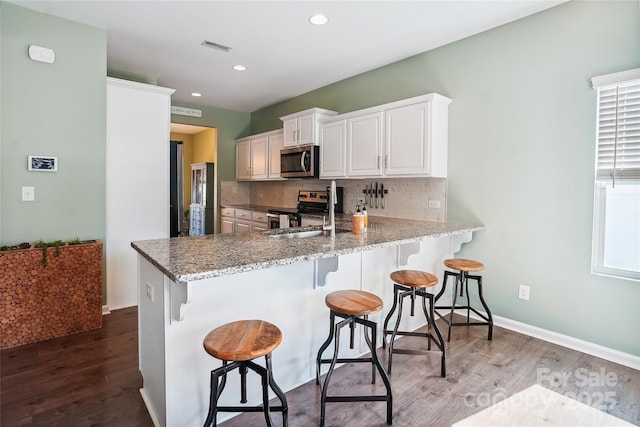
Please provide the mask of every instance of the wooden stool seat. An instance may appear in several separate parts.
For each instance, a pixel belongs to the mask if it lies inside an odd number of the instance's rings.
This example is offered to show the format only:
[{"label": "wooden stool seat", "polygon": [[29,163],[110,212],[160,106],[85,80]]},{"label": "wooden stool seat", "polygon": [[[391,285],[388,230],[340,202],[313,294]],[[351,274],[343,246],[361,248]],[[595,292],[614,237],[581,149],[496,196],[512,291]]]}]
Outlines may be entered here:
[{"label": "wooden stool seat", "polygon": [[480,262],[468,259],[448,259],[444,261],[444,265],[447,267],[455,270],[471,272],[472,271],[480,271],[484,269],[484,265]]},{"label": "wooden stool seat", "polygon": [[438,278],[431,273],[415,270],[399,270],[391,273],[390,278],[394,282],[407,287],[418,288],[425,288],[435,286],[438,282]]},{"label": "wooden stool seat", "polygon": [[220,360],[233,361],[244,361],[256,359],[270,353],[279,346],[282,340],[282,333],[278,327],[268,322],[260,320],[242,320],[223,325],[213,330],[206,335],[203,344],[207,353]]},{"label": "wooden stool seat", "polygon": [[[209,408],[205,422],[203,427],[217,426],[217,412],[262,412],[268,427],[274,426],[269,412],[282,412],[283,426],[288,427],[288,406],[285,394],[276,383],[273,377],[271,354],[274,349],[278,347],[282,340],[282,333],[278,327],[268,322],[261,320],[241,320],[219,326],[208,333],[204,338],[203,345],[206,352],[215,358],[222,361],[222,366],[211,371]],[[238,369],[240,376],[240,403],[245,405],[248,401],[247,396],[247,374],[250,369],[261,377],[262,391],[262,405],[220,406],[218,401],[227,383],[227,373]],[[269,405],[269,387],[275,393],[281,404],[276,406]],[[265,367],[258,364],[252,360],[264,356],[265,360]]]},{"label": "wooden stool seat", "polygon": [[383,301],[376,295],[365,291],[355,290],[345,290],[341,291],[336,291],[331,293],[326,296],[325,301],[326,305],[332,310],[339,313],[355,316],[363,316],[379,312],[383,307]]}]

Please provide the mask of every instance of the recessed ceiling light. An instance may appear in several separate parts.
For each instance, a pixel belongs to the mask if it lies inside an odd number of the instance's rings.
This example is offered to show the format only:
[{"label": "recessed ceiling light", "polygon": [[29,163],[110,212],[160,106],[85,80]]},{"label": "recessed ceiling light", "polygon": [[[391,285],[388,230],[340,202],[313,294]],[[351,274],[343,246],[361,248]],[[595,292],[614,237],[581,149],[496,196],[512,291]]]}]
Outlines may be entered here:
[{"label": "recessed ceiling light", "polygon": [[191,96],[196,97],[201,97],[202,95],[202,94],[197,92],[193,92],[192,94],[191,92]]},{"label": "recessed ceiling light", "polygon": [[324,25],[328,22],[328,18],[324,15],[320,14],[315,14],[317,15],[314,15],[309,18],[309,22],[315,25]]},{"label": "recessed ceiling light", "polygon": [[237,71],[245,71],[247,68],[245,66],[238,64],[239,65],[234,65],[232,68]]}]

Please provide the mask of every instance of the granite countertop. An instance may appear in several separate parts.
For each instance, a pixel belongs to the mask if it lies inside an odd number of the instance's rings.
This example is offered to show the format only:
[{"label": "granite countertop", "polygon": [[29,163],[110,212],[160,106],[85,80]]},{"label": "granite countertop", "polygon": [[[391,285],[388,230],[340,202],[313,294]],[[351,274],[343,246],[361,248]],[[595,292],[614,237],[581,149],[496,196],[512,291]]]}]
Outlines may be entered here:
[{"label": "granite countertop", "polygon": [[[485,229],[483,225],[448,222],[439,222],[378,217],[369,217],[369,229],[367,234],[359,235],[348,232],[337,232],[335,238],[321,236],[293,239],[280,239],[267,236],[260,232],[251,232],[182,237],[131,242],[131,246],[173,281],[182,283],[294,263],[331,257],[383,247],[415,242],[428,238],[437,238]],[[344,227],[347,223],[337,224]]]}]

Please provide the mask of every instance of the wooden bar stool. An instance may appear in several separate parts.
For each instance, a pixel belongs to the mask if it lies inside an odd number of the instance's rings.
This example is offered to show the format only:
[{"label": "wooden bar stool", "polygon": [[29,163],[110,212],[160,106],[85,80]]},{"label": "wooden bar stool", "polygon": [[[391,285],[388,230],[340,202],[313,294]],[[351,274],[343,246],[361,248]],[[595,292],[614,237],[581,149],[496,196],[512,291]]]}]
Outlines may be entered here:
[{"label": "wooden bar stool", "polygon": [[[455,277],[455,286],[453,296],[453,302],[451,306],[435,306],[436,314],[446,322],[448,326],[448,342],[451,338],[451,330],[452,326],[463,326],[488,325],[488,340],[492,340],[492,334],[493,324],[492,315],[483,297],[482,282],[482,276],[478,275],[470,275],[469,272],[474,272],[483,270],[485,266],[481,263],[473,260],[465,259],[449,259],[444,261],[444,266],[459,272],[453,272],[445,270],[442,289],[435,298],[436,303],[445,292],[449,276]],[[477,281],[478,287],[478,295],[481,303],[485,310],[486,315],[479,312],[470,305],[468,279]],[[453,314],[455,309],[467,309],[467,315],[466,322],[453,322]],[[466,295],[466,305],[456,305],[459,288],[461,298],[463,295],[463,288]],[[484,321],[470,321],[470,311],[472,311]],[[441,315],[437,310],[450,310],[449,314]]]},{"label": "wooden bar stool", "polygon": [[[386,337],[390,334],[388,365],[388,373],[391,374],[393,353],[404,354],[430,354],[432,339],[441,353],[441,377],[446,377],[446,353],[444,340],[435,321],[434,310],[434,294],[425,290],[431,288],[438,283],[437,277],[430,273],[416,270],[402,270],[393,272],[390,276],[394,284],[394,300],[393,305],[384,322],[383,331],[383,347],[386,347]],[[422,306],[427,322],[427,332],[403,331],[398,331],[402,316],[404,297],[411,297],[411,308],[410,315],[414,317],[414,309],[416,296],[420,296],[422,300]],[[427,337],[427,350],[419,350],[399,349],[395,348],[395,335]],[[398,305],[399,307],[394,329],[388,330],[388,324]],[[429,310],[427,310],[426,303],[428,299],[429,305]],[[431,331],[436,332],[434,336]]]},{"label": "wooden bar stool", "polygon": [[[263,412],[268,426],[273,426],[269,412],[282,412],[283,426],[288,426],[288,410],[286,398],[283,392],[273,379],[272,372],[271,352],[278,347],[282,340],[282,334],[278,327],[268,322],[260,320],[241,320],[220,326],[207,334],[203,343],[206,352],[217,359],[222,360],[222,367],[215,369],[211,371],[210,402],[208,413],[204,426],[217,425],[216,417],[218,412]],[[247,403],[246,386],[247,367],[260,375],[262,379],[262,405],[256,406],[218,406],[218,400],[226,384],[227,373],[239,367],[241,379],[241,403]],[[280,406],[269,406],[269,387],[273,390],[280,401]],[[265,367],[256,364],[253,360],[265,355]]]},{"label": "wooden bar stool", "polygon": [[[387,424],[392,425],[392,392],[388,378],[376,354],[376,334],[377,324],[369,320],[367,315],[377,313],[383,309],[383,301],[375,295],[368,292],[357,290],[344,290],[330,293],[326,296],[325,301],[330,310],[330,329],[328,338],[321,346],[317,355],[316,372],[316,384],[320,385],[320,368],[322,363],[331,363],[322,387],[320,427],[324,426],[325,418],[325,407],[327,402],[382,401],[387,401],[387,415],[386,420]],[[372,363],[372,384],[375,384],[375,371],[378,370],[386,388],[386,395],[351,395],[327,396],[328,385],[336,363],[363,363]],[[354,332],[356,323],[363,326],[365,340],[371,352],[371,357],[365,358],[339,358],[340,330],[346,326],[350,326],[350,348],[354,349]],[[322,359],[322,354],[334,339],[334,352],[331,359]],[[345,319],[336,324],[335,317]],[[367,328],[371,334],[371,339],[367,333]]]}]

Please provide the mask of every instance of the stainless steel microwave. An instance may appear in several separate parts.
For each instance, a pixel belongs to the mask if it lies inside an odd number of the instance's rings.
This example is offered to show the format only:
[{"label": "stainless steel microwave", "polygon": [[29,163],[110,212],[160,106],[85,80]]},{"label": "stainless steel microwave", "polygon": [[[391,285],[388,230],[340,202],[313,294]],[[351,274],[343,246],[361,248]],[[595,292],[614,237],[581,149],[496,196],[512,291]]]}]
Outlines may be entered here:
[{"label": "stainless steel microwave", "polygon": [[284,149],[280,150],[281,168],[280,176],[287,178],[319,178],[319,146],[315,145],[306,145],[297,147]]}]

